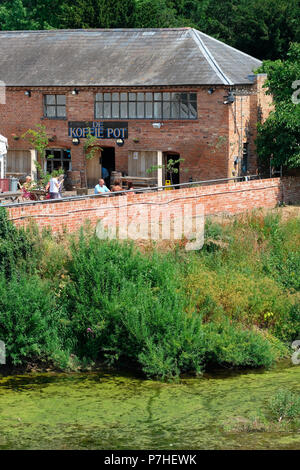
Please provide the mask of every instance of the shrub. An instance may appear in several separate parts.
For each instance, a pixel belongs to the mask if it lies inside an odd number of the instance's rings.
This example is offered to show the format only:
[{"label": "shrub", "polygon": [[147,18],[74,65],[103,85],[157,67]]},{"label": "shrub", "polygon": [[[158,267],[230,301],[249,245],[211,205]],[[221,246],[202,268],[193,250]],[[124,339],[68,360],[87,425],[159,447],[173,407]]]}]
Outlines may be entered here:
[{"label": "shrub", "polygon": [[17,229],[7,218],[7,214],[5,208],[0,208],[0,271],[4,272],[6,276],[11,276],[20,266],[20,264],[25,263],[29,258],[33,250],[33,245],[26,233],[23,229]]},{"label": "shrub", "polygon": [[198,373],[209,362],[216,364],[230,364],[234,366],[269,366],[274,358],[268,342],[257,333],[249,331],[243,331],[235,326],[225,322],[221,325],[212,323],[204,327],[201,316],[192,310],[188,299],[181,288],[181,279],[178,273],[178,267],[171,256],[154,254],[150,256],[142,255],[129,244],[115,242],[99,241],[96,237],[88,240],[81,237],[78,245],[74,244],[72,248],[72,257],[68,267],[70,281],[65,287],[63,301],[69,313],[71,333],[77,340],[75,353],[82,357],[96,358],[104,357],[111,362],[121,360],[138,362],[144,371],[149,375],[170,378],[188,371]]},{"label": "shrub", "polygon": [[289,390],[281,389],[275,395],[269,402],[269,408],[273,418],[280,422],[283,420],[294,420],[300,417],[300,395],[293,393]]},{"label": "shrub", "polygon": [[0,338],[6,343],[6,350],[9,362],[15,365],[21,364],[32,361],[48,360],[53,361],[62,360],[64,356],[63,349],[64,327],[62,321],[64,317],[62,310],[57,305],[56,298],[51,291],[48,284],[34,276],[28,277],[24,275],[18,276],[14,275],[10,280],[5,279],[3,273],[0,277]]},{"label": "shrub", "polygon": [[230,323],[227,318],[222,321],[217,323],[213,321],[206,324],[204,328],[205,356],[205,360],[206,364],[219,365],[229,365],[237,367],[267,367],[271,366],[275,359],[275,355],[270,343],[258,332],[251,330],[243,330],[239,325]]}]

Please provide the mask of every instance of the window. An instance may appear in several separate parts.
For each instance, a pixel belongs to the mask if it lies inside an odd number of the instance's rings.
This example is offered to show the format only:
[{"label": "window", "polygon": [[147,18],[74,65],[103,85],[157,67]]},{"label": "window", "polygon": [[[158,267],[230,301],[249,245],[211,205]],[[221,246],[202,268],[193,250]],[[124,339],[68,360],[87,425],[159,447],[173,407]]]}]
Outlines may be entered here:
[{"label": "window", "polygon": [[167,120],[174,119],[197,119],[197,94],[195,93],[145,92],[128,92],[120,93],[117,92],[113,93],[97,93],[95,101],[95,118],[118,119],[163,119]]},{"label": "window", "polygon": [[44,98],[44,113],[45,117],[50,118],[65,118],[66,116],[66,96],[64,95],[45,95]]},{"label": "window", "polygon": [[51,173],[55,170],[63,169],[65,173],[69,170],[71,170],[71,154],[70,150],[60,149],[47,149],[46,152],[46,172]]}]

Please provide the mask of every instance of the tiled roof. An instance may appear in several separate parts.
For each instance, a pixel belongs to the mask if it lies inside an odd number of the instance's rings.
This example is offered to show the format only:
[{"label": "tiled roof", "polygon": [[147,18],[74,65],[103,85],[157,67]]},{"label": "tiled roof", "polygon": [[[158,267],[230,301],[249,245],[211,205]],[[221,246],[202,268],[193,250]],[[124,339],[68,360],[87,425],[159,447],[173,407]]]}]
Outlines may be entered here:
[{"label": "tiled roof", "polygon": [[172,28],[170,29],[60,30],[0,32],[0,80],[11,86],[129,86],[174,85],[224,85],[252,83],[248,76],[261,65],[260,61],[192,28]]}]

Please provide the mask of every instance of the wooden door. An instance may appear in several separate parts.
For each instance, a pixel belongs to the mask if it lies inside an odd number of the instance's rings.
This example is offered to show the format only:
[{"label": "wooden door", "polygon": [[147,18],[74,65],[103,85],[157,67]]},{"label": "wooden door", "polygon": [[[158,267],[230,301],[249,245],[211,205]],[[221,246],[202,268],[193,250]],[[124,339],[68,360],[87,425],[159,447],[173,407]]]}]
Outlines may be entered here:
[{"label": "wooden door", "polygon": [[128,158],[128,172],[129,176],[144,177],[157,177],[157,169],[150,173],[146,171],[154,165],[157,165],[157,151],[129,151]]}]

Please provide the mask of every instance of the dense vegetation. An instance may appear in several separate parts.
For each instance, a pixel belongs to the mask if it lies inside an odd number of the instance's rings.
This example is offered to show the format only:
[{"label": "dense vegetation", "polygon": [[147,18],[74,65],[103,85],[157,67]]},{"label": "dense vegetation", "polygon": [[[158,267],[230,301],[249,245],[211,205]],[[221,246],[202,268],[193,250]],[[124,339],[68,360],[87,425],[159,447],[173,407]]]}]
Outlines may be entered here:
[{"label": "dense vegetation", "polygon": [[290,42],[300,42],[300,27],[299,23],[300,7],[298,0],[145,0],[69,0],[0,0],[0,29],[7,30],[41,29],[62,28],[81,28],[176,27],[189,26],[194,27],[260,59],[273,59],[284,58],[288,50]]},{"label": "dense vegetation", "polygon": [[263,72],[268,74],[268,78],[266,83],[267,93],[272,94],[275,109],[271,113],[266,122],[258,125],[258,133],[257,146],[260,163],[263,169],[271,163],[274,167],[300,168],[300,63],[300,43],[293,43],[290,48],[286,60],[266,61],[258,72]]},{"label": "dense vegetation", "polygon": [[9,363],[14,365],[41,362],[68,369],[98,361],[116,365],[133,364],[148,375],[169,379],[184,372],[196,373],[213,366],[253,367],[270,366],[276,359],[286,354],[288,345],[300,332],[300,218],[292,218],[283,222],[278,214],[263,215],[259,212],[236,218],[228,223],[207,223],[205,245],[200,252],[189,253],[179,247],[172,251],[163,251],[150,247],[142,252],[127,242],[107,241],[99,240],[88,227],[73,236],[66,234],[56,237],[46,230],[41,235],[34,226],[25,231],[16,229],[7,219],[4,207],[0,211],[0,337],[6,344]]}]

